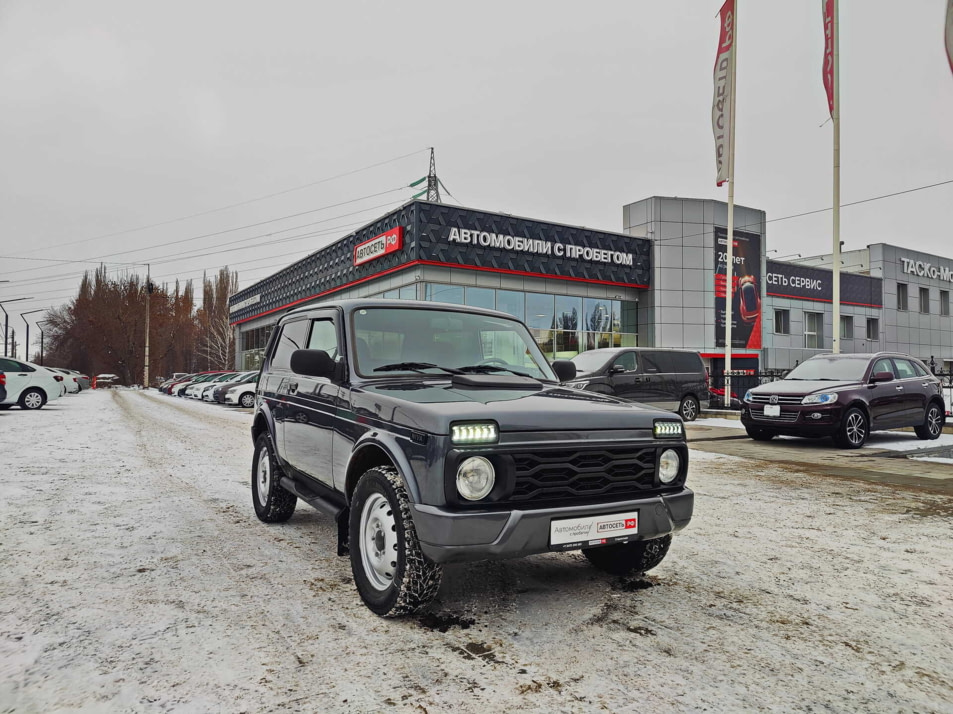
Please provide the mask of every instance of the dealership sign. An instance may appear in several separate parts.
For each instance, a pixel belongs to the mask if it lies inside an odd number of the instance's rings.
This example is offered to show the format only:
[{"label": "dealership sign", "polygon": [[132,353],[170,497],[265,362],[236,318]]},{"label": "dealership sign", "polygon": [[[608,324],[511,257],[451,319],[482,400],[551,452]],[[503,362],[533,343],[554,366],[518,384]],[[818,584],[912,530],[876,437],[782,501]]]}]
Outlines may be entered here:
[{"label": "dealership sign", "polygon": [[909,260],[911,259],[901,258],[904,273],[941,280],[949,282],[953,282],[953,270],[948,266],[937,267],[928,262]]},{"label": "dealership sign", "polygon": [[451,227],[447,242],[500,249],[516,252],[540,255],[547,255],[627,266],[632,266],[634,262],[633,254],[618,251],[577,245],[470,229]]},{"label": "dealership sign", "polygon": [[[833,302],[832,270],[776,261],[768,261],[766,275],[766,294],[771,296],[794,299]],[[841,271],[841,303],[865,306],[882,307],[882,284],[880,279],[864,275],[846,273]]]},{"label": "dealership sign", "polygon": [[403,247],[403,226],[398,226],[359,244],[354,248],[353,259],[353,265],[358,266],[398,251]]},{"label": "dealership sign", "polygon": [[248,298],[233,304],[230,306],[229,311],[231,313],[235,312],[243,308],[259,303],[261,299],[261,295],[259,293]]}]

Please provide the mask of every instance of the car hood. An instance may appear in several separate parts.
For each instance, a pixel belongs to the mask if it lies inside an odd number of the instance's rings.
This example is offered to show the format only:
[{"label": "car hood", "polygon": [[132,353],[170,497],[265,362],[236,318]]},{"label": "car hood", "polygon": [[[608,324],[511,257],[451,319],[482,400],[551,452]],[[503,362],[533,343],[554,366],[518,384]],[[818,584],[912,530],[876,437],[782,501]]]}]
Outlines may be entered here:
[{"label": "car hood", "polygon": [[368,415],[434,434],[448,434],[450,422],[461,420],[492,420],[497,422],[502,432],[539,431],[572,431],[618,429],[646,429],[651,431],[655,418],[678,419],[673,414],[644,405],[590,392],[546,385],[533,389],[491,388],[466,388],[452,385],[449,381],[402,381],[356,387],[352,391],[352,406],[358,417]]},{"label": "car hood", "polygon": [[752,394],[765,395],[805,395],[817,392],[837,391],[846,388],[857,387],[859,383],[855,381],[797,380],[781,380],[756,387],[751,390]]}]

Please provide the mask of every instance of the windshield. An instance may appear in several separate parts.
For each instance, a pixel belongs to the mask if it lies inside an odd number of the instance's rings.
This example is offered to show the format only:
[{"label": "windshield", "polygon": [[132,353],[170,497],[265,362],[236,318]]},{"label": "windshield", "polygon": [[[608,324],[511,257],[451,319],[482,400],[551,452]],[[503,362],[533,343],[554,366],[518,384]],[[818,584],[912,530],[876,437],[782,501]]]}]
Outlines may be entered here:
[{"label": "windshield", "polygon": [[788,380],[851,381],[862,381],[869,362],[869,357],[865,355],[853,357],[827,355],[812,357],[796,367],[784,378]]},{"label": "windshield", "polygon": [[357,374],[367,377],[415,374],[446,375],[448,371],[478,366],[516,372],[539,379],[558,381],[545,357],[523,323],[503,317],[439,309],[370,307],[354,311],[353,318]]},{"label": "windshield", "polygon": [[572,361],[576,366],[578,371],[589,372],[598,370],[606,364],[616,353],[607,353],[599,351],[587,351],[579,354],[573,357]]}]

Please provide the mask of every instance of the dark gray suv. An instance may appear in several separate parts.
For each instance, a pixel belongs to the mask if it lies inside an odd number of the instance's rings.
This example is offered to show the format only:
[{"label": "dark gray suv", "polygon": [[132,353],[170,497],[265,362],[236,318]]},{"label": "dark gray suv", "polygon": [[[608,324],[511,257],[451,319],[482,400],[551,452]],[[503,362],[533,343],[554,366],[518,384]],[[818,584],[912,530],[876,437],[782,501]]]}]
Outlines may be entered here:
[{"label": "dark gray suv", "polygon": [[453,305],[408,301],[358,300],[318,304],[286,314],[274,331],[264,359],[252,432],[255,445],[251,491],[256,514],[265,523],[290,519],[299,498],[337,520],[339,556],[349,554],[357,588],[367,607],[382,616],[410,613],[428,604],[438,592],[442,563],[514,557],[551,551],[581,550],[595,566],[616,574],[648,571],[665,557],[673,534],[689,523],[694,495],[685,485],[689,456],[681,420],[671,414],[597,394],[560,387],[559,381],[574,376],[571,362],[548,363],[524,324],[503,313]]}]

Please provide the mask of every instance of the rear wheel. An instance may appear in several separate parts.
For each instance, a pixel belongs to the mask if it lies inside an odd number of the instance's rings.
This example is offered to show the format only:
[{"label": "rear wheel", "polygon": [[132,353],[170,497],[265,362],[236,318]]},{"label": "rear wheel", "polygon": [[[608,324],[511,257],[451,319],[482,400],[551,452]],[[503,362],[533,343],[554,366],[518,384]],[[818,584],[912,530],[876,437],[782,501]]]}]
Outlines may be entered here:
[{"label": "rear wheel", "polygon": [[765,429],[754,427],[746,427],[746,431],[749,437],[757,441],[769,441],[778,435],[775,432]]},{"label": "rear wheel", "polygon": [[583,554],[593,566],[608,573],[616,575],[625,575],[633,573],[643,573],[659,565],[667,554],[672,540],[671,534],[656,539],[617,544],[582,550]]},{"label": "rear wheel", "polygon": [[279,482],[282,472],[274,453],[270,436],[262,433],[256,441],[253,460],[251,489],[256,516],[262,521],[268,523],[284,522],[290,518],[296,507],[297,497],[282,487]]},{"label": "rear wheel", "polygon": [[699,411],[699,402],[693,395],[687,395],[681,401],[678,412],[684,421],[693,421],[697,418]]},{"label": "rear wheel", "polygon": [[860,408],[852,407],[846,411],[837,433],[833,438],[835,445],[845,449],[856,449],[862,447],[866,441],[869,433],[869,422],[865,413]]},{"label": "rear wheel", "polygon": [[41,408],[46,402],[45,394],[39,389],[31,388],[24,391],[21,395],[18,401],[20,408],[27,410],[36,410]]},{"label": "rear wheel", "polygon": [[915,427],[915,434],[922,440],[930,440],[937,439],[942,431],[945,419],[945,415],[939,406],[934,402],[928,406],[923,424]]},{"label": "rear wheel", "polygon": [[363,474],[354,491],[349,518],[349,549],[352,571],[359,594],[367,607],[380,616],[392,617],[413,613],[428,605],[438,593],[443,569],[422,553],[410,512],[410,504],[402,480],[395,469],[388,467],[374,467]]},{"label": "rear wheel", "polygon": [[242,394],[239,401],[241,406],[245,408],[250,408],[254,407],[255,401],[255,393],[247,392]]}]

